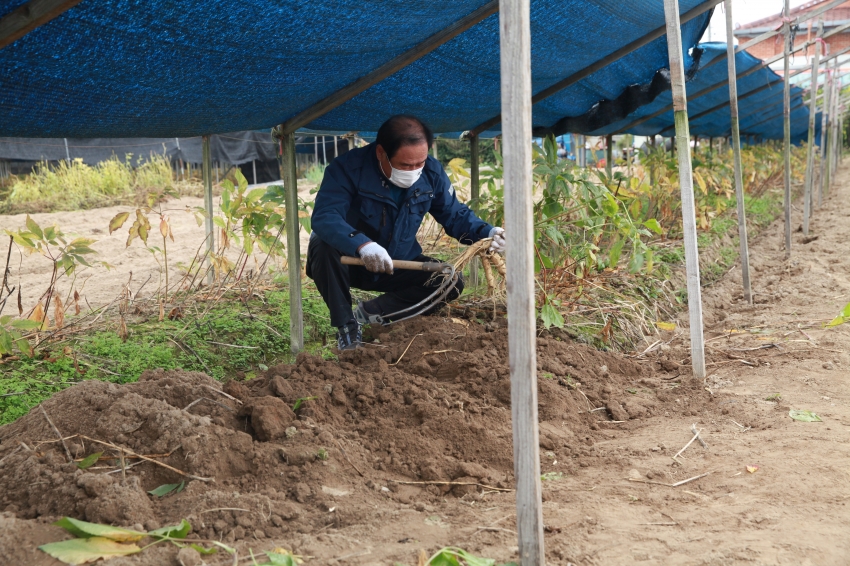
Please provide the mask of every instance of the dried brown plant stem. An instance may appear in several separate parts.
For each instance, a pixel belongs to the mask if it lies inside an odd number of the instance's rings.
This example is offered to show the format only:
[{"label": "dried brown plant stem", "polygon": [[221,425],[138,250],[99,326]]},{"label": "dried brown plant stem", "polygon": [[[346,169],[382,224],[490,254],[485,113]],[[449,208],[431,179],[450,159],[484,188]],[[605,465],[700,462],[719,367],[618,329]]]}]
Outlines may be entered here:
[{"label": "dried brown plant stem", "polygon": [[69,462],[73,462],[73,458],[66,444],[64,439],[58,429],[52,421],[44,409],[43,405],[39,405],[39,407],[46,420],[61,442],[63,446],[67,456]]},{"label": "dried brown plant stem", "polygon": [[393,483],[405,485],[438,485],[461,486],[478,486],[487,489],[502,492],[511,492],[516,490],[508,488],[500,488],[475,482],[438,481],[403,481],[390,479],[389,481]]},{"label": "dried brown plant stem", "polygon": [[199,481],[208,482],[214,482],[215,478],[207,478],[190,474],[161,462],[119,447],[112,443],[98,440],[84,435],[78,435],[81,437],[95,443],[110,447],[115,450],[120,452],[123,458],[123,453],[147,461],[174,472],[185,477]]}]

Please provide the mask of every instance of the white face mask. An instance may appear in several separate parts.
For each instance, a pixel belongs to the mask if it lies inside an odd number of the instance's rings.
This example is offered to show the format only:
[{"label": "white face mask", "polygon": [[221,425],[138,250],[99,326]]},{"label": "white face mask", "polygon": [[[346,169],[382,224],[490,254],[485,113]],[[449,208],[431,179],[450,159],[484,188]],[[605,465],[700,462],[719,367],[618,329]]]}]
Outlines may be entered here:
[{"label": "white face mask", "polygon": [[389,160],[388,156],[384,153],[386,159],[391,169],[391,173],[389,180],[398,187],[406,189],[412,186],[420,177],[424,168],[424,167],[413,170],[401,170],[394,168]]}]

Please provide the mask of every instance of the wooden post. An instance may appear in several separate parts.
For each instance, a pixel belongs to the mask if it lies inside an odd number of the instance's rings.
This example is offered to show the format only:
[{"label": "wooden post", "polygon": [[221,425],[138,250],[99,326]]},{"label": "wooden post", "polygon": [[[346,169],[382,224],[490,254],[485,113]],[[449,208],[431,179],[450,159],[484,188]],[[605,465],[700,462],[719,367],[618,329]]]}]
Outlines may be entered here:
[{"label": "wooden post", "polygon": [[[807,159],[804,193],[804,204],[803,233],[807,236],[809,232],[809,221],[811,216],[812,202],[812,191],[815,174],[814,173],[814,159],[815,137],[818,79],[821,47],[820,42],[816,42],[812,65],[811,78],[811,88],[808,136]],[[820,20],[818,24],[817,38],[821,38],[823,30],[823,20]]]},{"label": "wooden post", "polygon": [[784,190],[785,250],[785,259],[790,258],[791,253],[791,146],[790,105],[790,70],[791,30],[788,21],[790,17],[790,0],[785,0],[784,16],[787,21],[783,24],[784,40],[784,149]]},{"label": "wooden post", "polygon": [[282,170],[285,196],[285,205],[289,291],[290,325],[290,348],[293,354],[299,352],[304,348],[301,282],[301,264],[298,211],[297,176],[295,150],[295,138],[294,133],[287,133],[281,139]]},{"label": "wooden post", "polygon": [[706,376],[704,348],[703,324],[698,252],[689,127],[678,0],[664,0],[670,73],[674,107],[674,113],[682,206],[684,242],[685,249],[691,348],[691,358],[694,377],[703,380]]},{"label": "wooden post", "polygon": [[[470,151],[471,156],[470,163],[470,197],[472,210],[477,213],[478,209],[478,200],[480,197],[480,158],[479,135],[474,133],[469,135]],[[470,276],[472,287],[477,288],[478,284],[479,266],[477,258],[474,258],[470,265]]]},{"label": "wooden post", "polygon": [[731,119],[731,134],[733,150],[739,238],[740,253],[742,272],[742,282],[744,298],[748,304],[752,304],[752,294],[749,269],[748,240],[742,174],[742,167],[739,116],[737,89],[736,52],[734,43],[732,5],[732,0],[725,0],[728,69]]},{"label": "wooden post", "polygon": [[205,223],[207,258],[210,268],[207,273],[207,281],[208,285],[212,285],[215,278],[214,270],[212,268],[212,258],[215,248],[215,242],[213,218],[214,209],[213,202],[212,181],[211,160],[210,137],[206,135],[202,137],[202,174],[204,189],[204,202],[206,214]]},{"label": "wooden post", "polygon": [[610,134],[606,136],[606,174],[610,182],[613,174],[613,135]]},{"label": "wooden post", "polygon": [[817,208],[820,208],[822,202],[825,171],[824,163],[825,157],[825,148],[828,138],[826,129],[827,127],[827,110],[829,95],[829,63],[827,62],[823,71],[824,75],[823,96],[824,100],[822,106],[821,132],[819,152],[820,162],[817,183]]},{"label": "wooden post", "polygon": [[[829,189],[830,177],[829,158],[830,154],[831,134],[831,113],[834,78],[828,64],[826,69],[827,75],[826,81],[824,86],[825,98],[823,109],[821,161],[821,178],[819,186],[818,207],[821,206],[824,194]],[[833,61],[833,68],[835,64]]]},{"label": "wooden post", "polygon": [[507,296],[514,464],[516,485],[518,548],[521,566],[541,566],[545,564],[539,450],[536,350],[536,324],[532,197],[530,0],[501,0],[500,5],[500,69],[505,201],[505,226],[508,244],[507,255]]}]

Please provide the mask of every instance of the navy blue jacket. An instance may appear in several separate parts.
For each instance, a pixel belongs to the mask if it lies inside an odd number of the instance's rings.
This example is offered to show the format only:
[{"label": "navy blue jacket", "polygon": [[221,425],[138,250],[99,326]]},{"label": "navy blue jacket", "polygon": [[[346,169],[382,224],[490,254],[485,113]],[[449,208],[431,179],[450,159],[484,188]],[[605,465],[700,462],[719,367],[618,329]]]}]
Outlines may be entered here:
[{"label": "navy blue jacket", "polygon": [[400,207],[392,197],[390,181],[380,172],[375,143],[352,150],[333,160],[326,169],[322,183],[317,195],[312,216],[312,229],[319,238],[345,255],[356,257],[358,247],[372,240],[385,248],[393,259],[414,260],[423,252],[415,237],[426,212],[430,213],[444,228],[448,235],[467,245],[488,237],[491,226],[479,218],[464,204],[458,201],[449,179],[439,161],[429,156],[419,179],[408,189]]}]

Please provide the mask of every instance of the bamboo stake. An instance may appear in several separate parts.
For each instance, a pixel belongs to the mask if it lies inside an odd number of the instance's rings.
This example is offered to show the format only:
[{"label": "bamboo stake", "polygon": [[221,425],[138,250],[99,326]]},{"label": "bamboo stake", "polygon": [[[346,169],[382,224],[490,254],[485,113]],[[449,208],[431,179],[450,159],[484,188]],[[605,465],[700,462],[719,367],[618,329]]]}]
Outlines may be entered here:
[{"label": "bamboo stake", "polygon": [[[791,255],[791,158],[790,100],[790,70],[791,30],[790,25],[787,21],[783,25],[784,39],[784,144],[784,200],[785,240],[785,258],[789,259]],[[788,20],[790,16],[790,0],[785,0],[784,17]]]},{"label": "bamboo stake", "polygon": [[[803,231],[804,235],[808,236],[809,230],[809,221],[811,214],[812,192],[814,177],[814,158],[816,115],[818,78],[821,46],[820,42],[816,42],[811,74],[812,78],[809,119],[806,178],[805,181]],[[823,31],[823,20],[819,20],[818,25],[817,38],[821,38]]]},{"label": "bamboo stake", "polygon": [[206,213],[205,226],[207,249],[207,261],[210,267],[207,271],[207,284],[211,286],[214,282],[215,274],[212,268],[212,261],[215,248],[214,244],[215,240],[213,220],[214,208],[213,204],[211,158],[210,137],[207,135],[202,137],[202,173],[204,189],[204,204]]},{"label": "bamboo stake", "polygon": [[682,201],[683,226],[686,263],[692,365],[695,378],[702,379],[706,377],[698,246],[697,247],[696,224],[687,104],[678,0],[664,0],[668,50],[675,118],[677,153]]},{"label": "bamboo stake", "polygon": [[727,49],[731,120],[731,134],[733,146],[735,183],[737,207],[740,253],[742,273],[742,282],[744,298],[748,304],[752,304],[752,293],[750,279],[746,217],[743,187],[739,116],[737,92],[737,81],[732,78],[737,77],[736,66],[736,54],[734,42],[732,8],[732,0],[725,0],[727,39]]},{"label": "bamboo stake", "polygon": [[501,0],[500,5],[500,69],[505,199],[505,228],[508,235],[507,269],[509,352],[511,379],[511,403],[517,511],[518,553],[521,566],[544,566],[545,560],[542,509],[542,489],[540,475],[536,351],[536,324],[532,204],[531,107],[530,0]]},{"label": "bamboo stake", "polygon": [[[478,201],[480,197],[480,155],[479,138],[478,134],[473,133],[468,136],[470,146],[471,160],[470,167],[470,198],[473,212],[477,214],[478,208]],[[479,281],[479,262],[477,258],[473,258],[470,264],[470,276],[472,287],[477,288]]]},{"label": "bamboo stake", "polygon": [[290,348],[293,353],[299,353],[304,347],[303,329],[303,317],[301,295],[301,265],[299,229],[296,161],[295,156],[295,138],[293,133],[283,134],[281,140],[282,172],[284,177],[287,248],[289,291],[290,323]]}]

